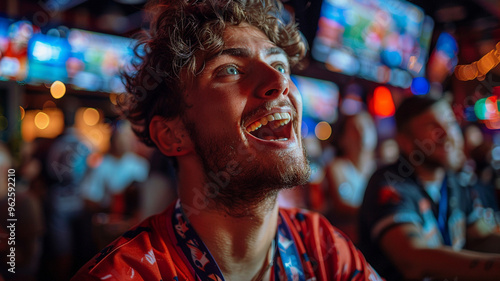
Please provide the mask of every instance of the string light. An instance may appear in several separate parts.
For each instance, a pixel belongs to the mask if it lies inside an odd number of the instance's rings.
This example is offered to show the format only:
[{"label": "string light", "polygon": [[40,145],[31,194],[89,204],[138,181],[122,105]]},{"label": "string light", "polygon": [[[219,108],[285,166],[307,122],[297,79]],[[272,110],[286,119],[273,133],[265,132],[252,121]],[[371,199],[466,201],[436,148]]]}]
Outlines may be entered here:
[{"label": "string light", "polygon": [[479,59],[479,60],[467,65],[458,65],[454,71],[456,78],[462,81],[467,81],[472,80],[476,78],[481,81],[484,80],[485,75],[500,63],[500,42],[498,42],[495,49],[492,50]]}]

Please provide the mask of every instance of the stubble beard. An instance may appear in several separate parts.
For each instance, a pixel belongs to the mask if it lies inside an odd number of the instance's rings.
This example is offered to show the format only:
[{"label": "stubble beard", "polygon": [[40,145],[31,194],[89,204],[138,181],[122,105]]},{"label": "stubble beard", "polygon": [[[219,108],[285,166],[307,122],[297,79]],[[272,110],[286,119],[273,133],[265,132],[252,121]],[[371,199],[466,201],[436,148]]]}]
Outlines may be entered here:
[{"label": "stubble beard", "polygon": [[[211,184],[219,184],[218,192],[209,198],[211,202],[210,207],[225,211],[229,216],[240,217],[248,215],[255,208],[264,203],[268,204],[270,208],[274,207],[279,190],[307,184],[311,171],[304,146],[302,146],[298,157],[282,151],[277,155],[266,154],[265,148],[250,152],[242,147],[241,140],[228,136],[201,136],[194,123],[185,119],[186,127],[195,146],[196,151],[204,168],[206,185]],[[221,181],[215,180],[213,175],[222,175],[230,176],[221,185]],[[228,166],[235,166],[238,173],[231,175],[226,171]],[[264,161],[269,160],[264,164],[261,155],[269,155]]]}]

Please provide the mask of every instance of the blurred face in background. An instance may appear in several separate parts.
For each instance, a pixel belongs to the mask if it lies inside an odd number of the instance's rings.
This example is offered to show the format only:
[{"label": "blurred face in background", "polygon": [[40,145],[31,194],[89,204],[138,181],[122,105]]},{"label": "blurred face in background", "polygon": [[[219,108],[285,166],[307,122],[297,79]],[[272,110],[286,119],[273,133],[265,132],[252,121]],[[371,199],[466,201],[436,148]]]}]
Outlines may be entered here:
[{"label": "blurred face in background", "polygon": [[362,112],[350,117],[346,122],[344,133],[341,137],[342,137],[341,143],[343,151],[352,150],[358,152],[367,151],[371,151],[375,150],[377,143],[377,134],[373,120],[370,114],[366,112]]},{"label": "blurred face in background", "polygon": [[417,151],[423,152],[424,157],[423,164],[431,168],[440,167],[456,170],[460,169],[465,161],[463,137],[459,126],[450,105],[446,101],[441,101],[431,106],[427,111],[419,115],[409,122],[406,135],[402,140],[401,148],[404,153],[412,159],[412,155],[415,156]]}]

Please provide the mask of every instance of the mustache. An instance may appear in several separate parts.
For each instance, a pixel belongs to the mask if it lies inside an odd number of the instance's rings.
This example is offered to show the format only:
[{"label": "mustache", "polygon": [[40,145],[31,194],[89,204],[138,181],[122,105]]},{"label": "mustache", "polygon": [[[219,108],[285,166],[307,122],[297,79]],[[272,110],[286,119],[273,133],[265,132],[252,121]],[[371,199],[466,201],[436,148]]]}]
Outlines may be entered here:
[{"label": "mustache", "polygon": [[286,108],[291,110],[291,117],[293,121],[297,115],[297,110],[289,100],[274,100],[272,101],[267,101],[257,108],[243,114],[242,123],[243,124],[247,124],[247,122],[255,116],[258,115],[264,115],[270,111],[274,108]]}]

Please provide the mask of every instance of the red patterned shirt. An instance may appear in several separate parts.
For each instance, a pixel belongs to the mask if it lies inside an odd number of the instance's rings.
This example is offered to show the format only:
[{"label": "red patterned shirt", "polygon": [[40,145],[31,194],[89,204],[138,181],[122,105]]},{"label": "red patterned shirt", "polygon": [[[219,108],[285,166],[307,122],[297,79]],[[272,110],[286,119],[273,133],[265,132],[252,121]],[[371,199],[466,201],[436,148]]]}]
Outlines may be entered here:
[{"label": "red patterned shirt", "polygon": [[[161,281],[174,280],[197,280],[193,269],[183,253],[177,245],[171,218],[174,207],[173,204],[162,213],[149,218],[127,232],[103,250],[79,270],[71,281],[98,280],[112,281],[133,280]],[[280,209],[281,215],[290,231],[300,256],[307,280],[382,280],[372,267],[368,264],[360,251],[354,246],[350,240],[336,229],[323,217],[316,213],[298,209]],[[275,280],[273,272],[270,279]],[[278,265],[283,267],[282,262]]]}]

